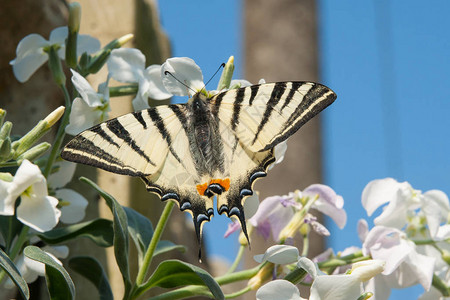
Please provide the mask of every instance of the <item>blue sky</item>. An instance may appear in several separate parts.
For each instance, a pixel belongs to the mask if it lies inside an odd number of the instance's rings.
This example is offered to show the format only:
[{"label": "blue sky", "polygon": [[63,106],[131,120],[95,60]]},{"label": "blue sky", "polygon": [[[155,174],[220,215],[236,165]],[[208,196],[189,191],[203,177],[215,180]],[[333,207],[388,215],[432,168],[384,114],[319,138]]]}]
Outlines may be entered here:
[{"label": "blue sky", "polygon": [[[349,1],[319,0],[318,6],[321,58],[321,82],[332,88],[338,94],[338,100],[324,114],[323,120],[324,150],[324,181],[344,197],[349,218],[345,229],[341,231],[331,224],[332,237],[328,244],[336,250],[341,250],[348,246],[361,244],[356,235],[356,224],[359,218],[368,218],[360,204],[361,193],[365,185],[373,179],[391,177],[411,183],[413,187],[420,190],[439,189],[450,194],[449,154],[450,138],[450,90],[447,86],[450,82],[450,37],[448,31],[450,27],[450,1],[433,1],[433,5],[424,5],[423,1],[414,0],[406,1]],[[189,56],[199,64],[207,78],[231,55],[236,56],[236,77],[241,77],[242,22],[240,1],[180,1],[167,0],[159,2],[162,22],[172,41],[175,56]],[[217,216],[204,227],[208,245],[212,253],[227,256],[235,251],[236,245],[222,242],[222,234],[226,228],[227,218]],[[417,295],[422,289],[414,288],[409,295]],[[393,293],[392,299],[401,296]]]}]

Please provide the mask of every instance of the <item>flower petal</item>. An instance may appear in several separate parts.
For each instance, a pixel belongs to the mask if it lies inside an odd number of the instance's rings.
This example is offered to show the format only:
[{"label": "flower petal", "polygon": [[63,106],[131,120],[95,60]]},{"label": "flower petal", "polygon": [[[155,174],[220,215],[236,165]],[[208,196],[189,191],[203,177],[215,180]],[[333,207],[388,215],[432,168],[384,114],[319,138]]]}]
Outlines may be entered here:
[{"label": "flower petal", "polygon": [[61,188],[63,187],[70,182],[74,174],[76,169],[76,165],[75,163],[64,160],[59,160],[54,163],[54,167],[55,166],[59,168],[55,173],[50,174],[48,178],[48,182],[49,186],[55,189],[56,188]]},{"label": "flower petal", "polygon": [[[162,81],[161,74],[161,65],[150,65],[144,72],[144,77],[148,83],[147,90],[146,92],[149,97],[156,100],[162,100],[169,99],[173,95],[167,91]],[[141,89],[141,86],[138,87]]]},{"label": "flower petal", "polygon": [[311,260],[306,257],[302,257],[298,260],[297,265],[298,267],[302,268],[306,271],[308,272],[308,273],[313,279],[317,277],[319,273],[319,270],[316,264]]},{"label": "flower petal", "polygon": [[254,256],[254,260],[260,263],[267,261],[277,264],[288,264],[293,263],[297,261],[299,257],[299,253],[297,248],[293,246],[285,245],[275,245],[268,248],[264,254],[256,255]]},{"label": "flower petal", "polygon": [[99,40],[89,35],[79,35],[77,41],[77,55],[79,56],[85,52],[88,54],[92,54],[100,50],[101,45]]},{"label": "flower petal", "polygon": [[[167,91],[173,94],[173,95],[182,96],[192,95],[204,88],[203,77],[200,67],[192,59],[185,57],[168,58],[161,68],[161,75],[162,81]],[[166,72],[170,72],[172,76],[166,74]]]},{"label": "flower petal", "polygon": [[0,215],[14,215],[15,201],[18,197],[8,197],[8,189],[11,184],[10,182],[6,182],[2,180],[0,180]]},{"label": "flower petal", "polygon": [[65,205],[61,207],[61,214],[60,221],[67,224],[72,224],[81,221],[85,216],[85,210],[89,202],[80,194],[70,189],[60,189],[55,192],[55,195],[57,198],[69,203],[69,205]]},{"label": "flower petal", "polygon": [[126,48],[122,48],[118,49],[114,49],[111,54],[107,62],[108,69],[110,77],[120,82],[129,83],[138,83],[143,76],[143,72],[145,68],[145,57],[140,50],[136,49]]},{"label": "flower petal", "polygon": [[38,196],[21,196],[22,200],[17,209],[17,218],[23,223],[39,232],[44,232],[49,230],[55,227],[59,220],[61,213],[57,206],[59,202],[57,199],[51,196],[46,196],[40,195]]},{"label": "flower petal", "polygon": [[386,203],[393,201],[397,196],[397,191],[401,188],[401,184],[392,178],[385,178],[371,181],[367,184],[362,193],[362,206],[366,209],[368,216],[371,216],[376,209],[380,206]]},{"label": "flower petal", "polygon": [[34,72],[48,60],[48,55],[43,50],[44,46],[48,45],[48,42],[41,36],[37,34],[30,34],[20,41],[17,47],[16,54],[16,58],[9,63],[12,65],[15,77],[22,83],[28,80]]},{"label": "flower petal", "polygon": [[95,107],[91,107],[81,98],[77,98],[73,101],[69,119],[69,123],[65,129],[66,133],[72,135],[76,135],[85,130],[91,127],[99,122],[102,114],[102,112]]},{"label": "flower petal", "polygon": [[259,288],[256,294],[256,300],[277,300],[281,299],[286,300],[300,300],[304,299],[300,296],[300,293],[298,289],[295,285],[290,282],[286,280],[274,280]]},{"label": "flower petal", "polygon": [[71,71],[73,75],[71,79],[72,82],[79,93],[81,97],[90,107],[95,107],[103,105],[99,96],[95,90],[94,90],[86,79],[74,70],[72,68]]},{"label": "flower petal", "polygon": [[345,211],[343,207],[344,202],[342,197],[336,194],[334,190],[326,185],[318,184],[314,184],[307,187],[303,192],[303,196],[315,197],[318,195],[319,197],[314,203],[312,207],[316,209],[326,215],[332,218],[335,223],[342,229],[346,225],[347,216]]},{"label": "flower petal", "polygon": [[425,214],[430,232],[431,237],[435,237],[437,234],[441,223],[446,222],[448,214],[450,213],[449,200],[445,193],[439,190],[430,190],[423,194],[422,208]]}]

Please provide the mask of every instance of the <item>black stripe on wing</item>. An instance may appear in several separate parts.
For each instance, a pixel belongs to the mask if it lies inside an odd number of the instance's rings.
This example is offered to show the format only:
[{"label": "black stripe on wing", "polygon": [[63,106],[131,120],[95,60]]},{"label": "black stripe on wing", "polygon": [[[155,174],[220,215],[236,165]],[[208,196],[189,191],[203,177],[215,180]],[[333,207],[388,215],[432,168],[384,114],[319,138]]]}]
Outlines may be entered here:
[{"label": "black stripe on wing", "polygon": [[179,157],[172,147],[172,138],[166,127],[164,120],[161,117],[157,109],[158,108],[149,108],[151,109],[147,109],[148,114],[151,119],[161,135],[166,140],[169,150],[177,161],[181,164],[181,161]]},{"label": "black stripe on wing", "polygon": [[106,127],[120,139],[122,140],[128,145],[151,165],[155,166],[155,163],[151,161],[151,160],[136,143],[132,138],[129,133],[123,126],[118,119],[112,119],[106,122]]},{"label": "black stripe on wing", "polygon": [[277,82],[274,87],[272,91],[271,95],[267,103],[266,109],[264,112],[263,117],[261,121],[258,126],[257,131],[254,138],[252,142],[252,146],[255,143],[264,127],[268,122],[269,119],[271,115],[274,110],[274,108],[280,100],[286,89],[286,82]]},{"label": "black stripe on wing", "polygon": [[89,165],[100,168],[104,170],[120,174],[132,176],[140,176],[140,177],[148,175],[143,173],[123,164],[120,160],[105,151],[101,148],[97,146],[90,140],[80,135],[79,135],[68,143],[62,151],[60,156],[64,159],[70,161]]},{"label": "black stripe on wing", "polygon": [[280,133],[281,134],[263,149],[259,151],[269,150],[278,144],[284,141],[298,130],[303,125],[327,107],[337,98],[336,94],[328,88],[320,84],[315,84],[306,94],[300,104],[286,121]]}]

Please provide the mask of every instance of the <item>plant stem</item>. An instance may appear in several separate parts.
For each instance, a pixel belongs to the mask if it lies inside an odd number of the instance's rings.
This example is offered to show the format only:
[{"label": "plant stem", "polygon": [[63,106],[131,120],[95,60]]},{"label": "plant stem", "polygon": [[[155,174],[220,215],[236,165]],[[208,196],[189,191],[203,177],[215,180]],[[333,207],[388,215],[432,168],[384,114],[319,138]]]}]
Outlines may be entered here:
[{"label": "plant stem", "polygon": [[58,129],[54,143],[53,143],[51,152],[44,170],[43,175],[48,178],[54,162],[56,158],[59,153],[60,149],[65,133],[65,128],[69,121],[69,119],[71,108],[70,96],[65,85],[60,85],[64,95],[65,101],[65,111]]},{"label": "plant stem", "polygon": [[226,294],[225,297],[227,299],[235,298],[244,294],[250,291],[251,289],[251,287],[247,286],[246,288],[242,289],[241,290],[230,294]]},{"label": "plant stem", "polygon": [[245,248],[245,246],[241,245],[239,249],[238,253],[233,263],[229,269],[226,273],[226,274],[230,274],[234,272],[238,266],[242,258]]},{"label": "plant stem", "polygon": [[138,274],[136,278],[136,285],[139,286],[144,282],[146,276],[151,262],[153,257],[154,252],[159,241],[161,237],[163,231],[175,204],[173,201],[167,202],[160,218],[158,222],[154,232],[148,248],[145,254],[142,265],[139,270]]}]

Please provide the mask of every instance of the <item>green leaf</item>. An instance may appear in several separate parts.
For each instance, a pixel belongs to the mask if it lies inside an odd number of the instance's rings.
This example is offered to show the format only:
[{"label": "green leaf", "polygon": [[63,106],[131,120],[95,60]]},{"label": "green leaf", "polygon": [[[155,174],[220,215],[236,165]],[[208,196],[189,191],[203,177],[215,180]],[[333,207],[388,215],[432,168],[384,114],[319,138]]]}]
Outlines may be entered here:
[{"label": "green leaf", "polygon": [[0,233],[4,240],[7,253],[10,248],[12,244],[14,239],[19,235],[23,226],[23,225],[20,221],[19,222],[15,216],[0,216]]},{"label": "green leaf", "polygon": [[169,260],[161,263],[157,268],[150,278],[146,286],[150,287],[154,287],[156,286],[166,288],[170,288],[189,285],[203,285],[209,288],[209,289],[216,299],[224,299],[224,295],[219,285],[209,273],[199,267],[177,260]]},{"label": "green leaf", "polygon": [[81,176],[80,180],[88,184],[92,187],[99,192],[99,193],[105,200],[111,211],[113,215],[114,243],[114,250],[116,261],[121,272],[125,286],[126,294],[131,286],[129,270],[128,259],[129,245],[128,236],[128,232],[127,217],[125,211],[121,205],[110,195],[104,191],[97,185],[89,179]]},{"label": "green leaf", "polygon": [[51,300],[60,300],[75,299],[75,287],[72,280],[66,270],[60,265],[50,256],[45,252],[38,247],[34,246],[29,246],[24,249],[24,254],[29,258],[45,264],[47,286],[50,296]]},{"label": "green leaf", "polygon": [[50,244],[55,244],[65,242],[72,239],[80,237],[85,237],[90,239],[99,246],[104,247],[108,247],[113,245],[114,232],[113,231],[113,222],[109,220],[99,218],[99,219],[71,225],[51,230],[37,235],[44,241]]},{"label": "green leaf", "polygon": [[28,286],[26,282],[21,276],[21,275],[18,270],[14,264],[7,255],[1,248],[0,250],[0,265],[2,269],[6,272],[15,284],[24,299],[29,299],[30,296]]},{"label": "green leaf", "polygon": [[139,264],[140,266],[142,261],[151,239],[153,235],[153,227],[151,221],[147,218],[133,209],[127,207],[123,207],[126,213],[128,222],[128,229],[129,233],[135,244],[138,251]]},{"label": "green leaf", "polygon": [[106,275],[101,265],[95,258],[84,256],[78,256],[70,259],[69,263],[69,267],[77,272],[86,278],[90,281],[96,286],[99,293],[99,298],[102,300],[107,300],[114,299],[112,291]]},{"label": "green leaf", "polygon": [[155,256],[174,250],[178,250],[185,253],[186,247],[182,245],[177,245],[170,241],[164,240],[161,241],[159,241],[156,248],[154,253],[153,256]]}]

